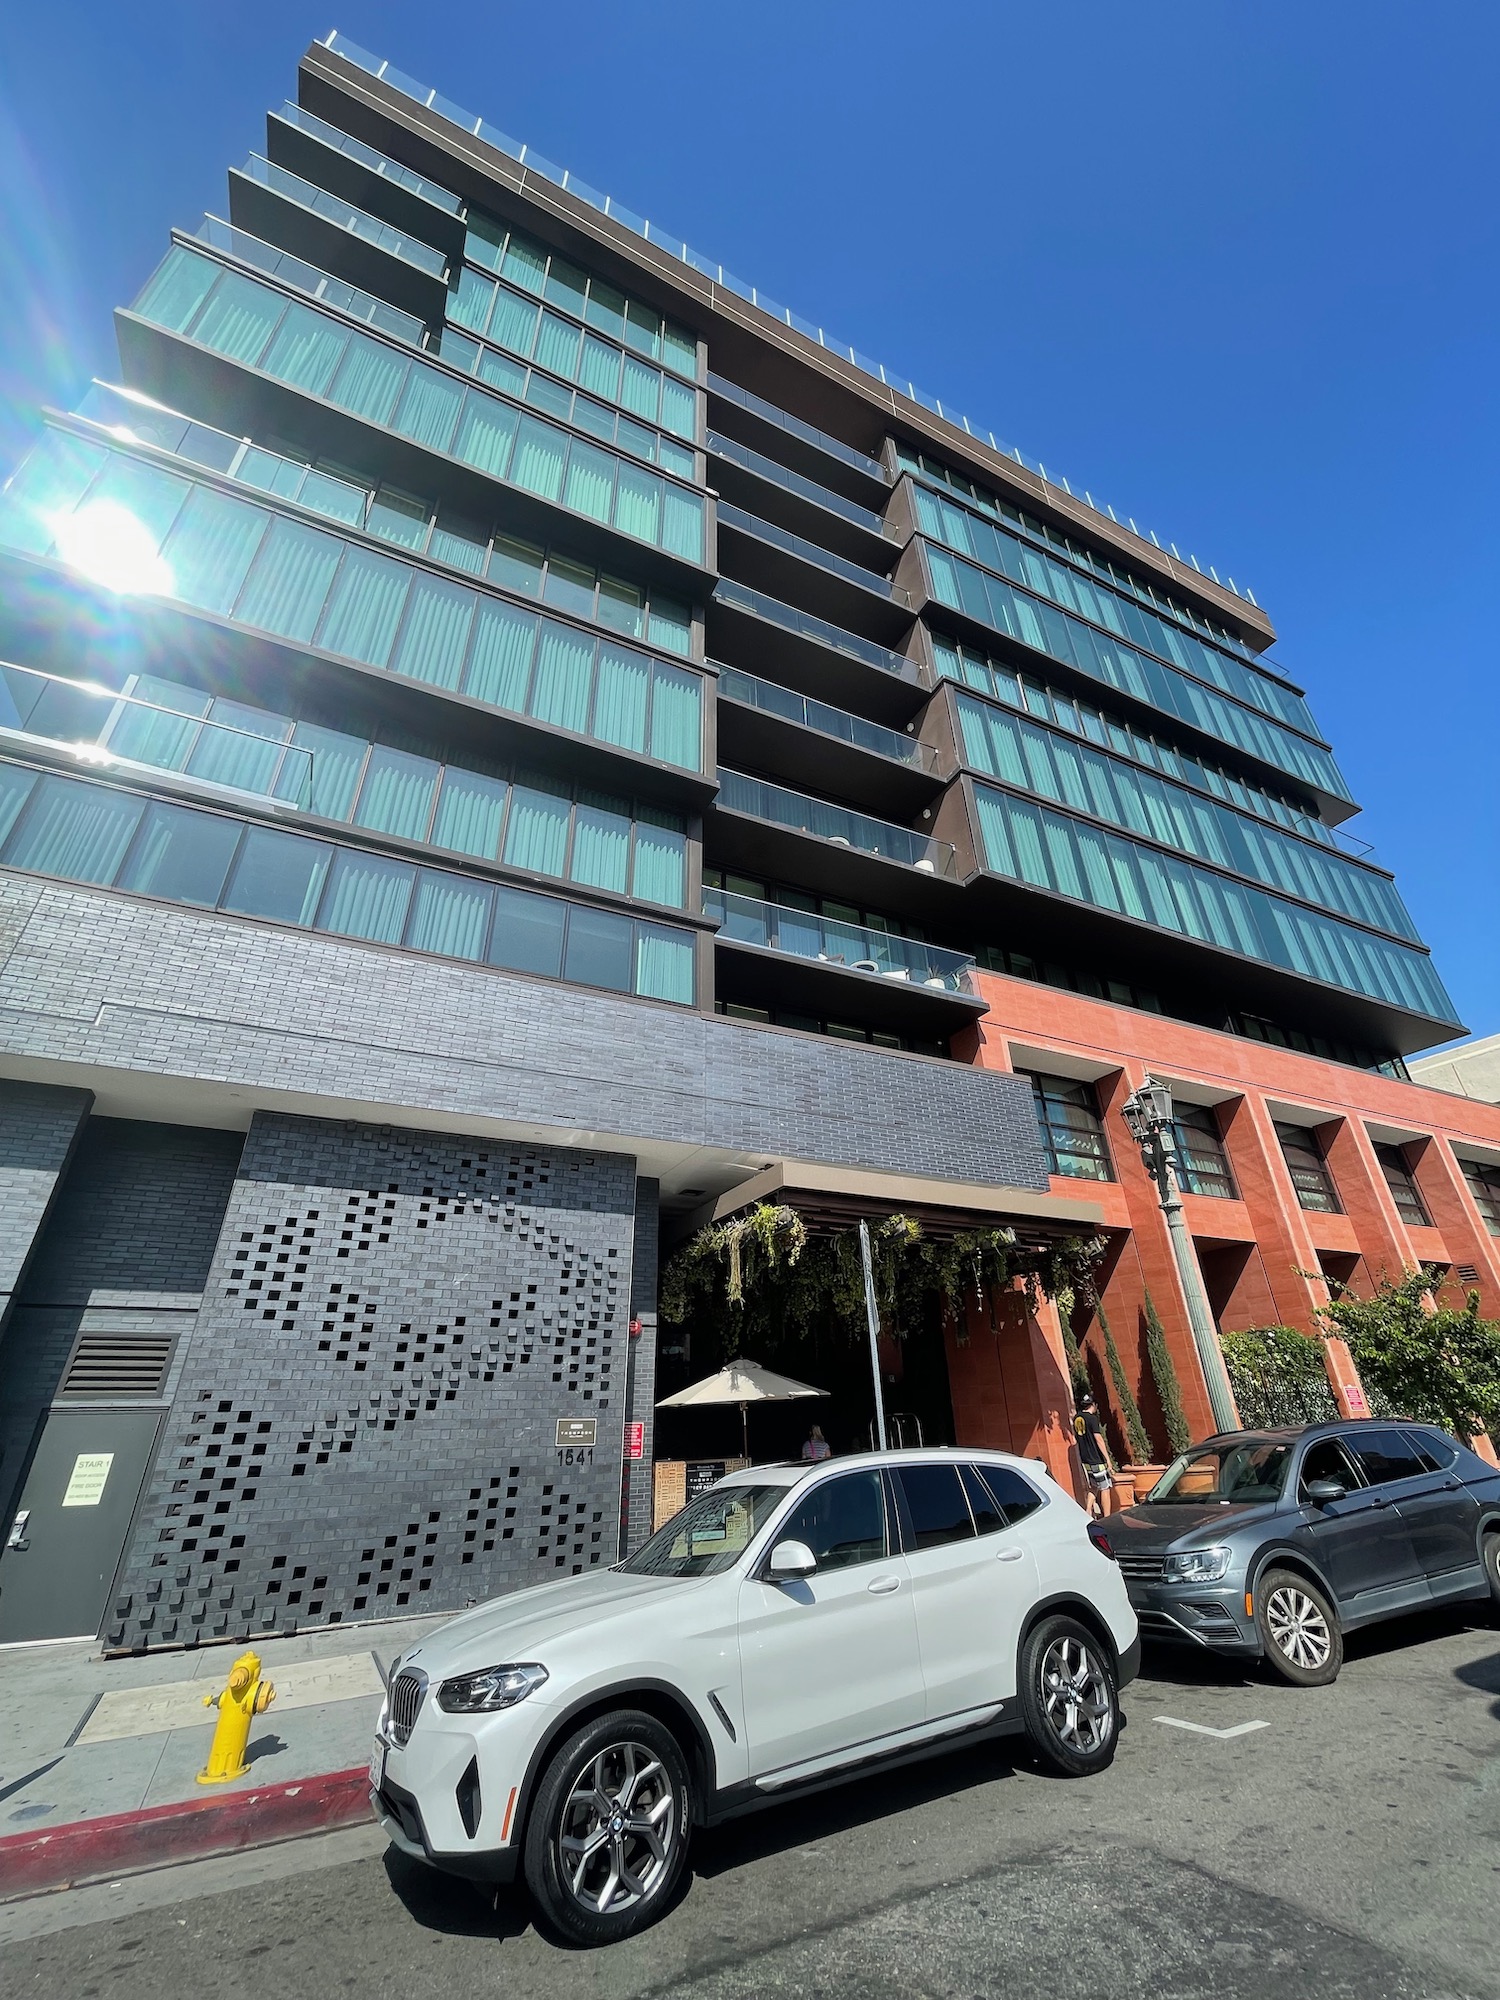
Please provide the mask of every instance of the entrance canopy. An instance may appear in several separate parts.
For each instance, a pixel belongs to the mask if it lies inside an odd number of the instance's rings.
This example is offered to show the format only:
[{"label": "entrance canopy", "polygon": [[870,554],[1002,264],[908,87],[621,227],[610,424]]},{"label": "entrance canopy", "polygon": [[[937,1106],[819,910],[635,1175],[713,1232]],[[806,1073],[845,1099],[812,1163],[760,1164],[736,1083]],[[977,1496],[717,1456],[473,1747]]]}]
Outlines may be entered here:
[{"label": "entrance canopy", "polygon": [[786,1160],[772,1163],[693,1216],[692,1227],[721,1223],[759,1203],[793,1206],[814,1233],[840,1233],[854,1229],[861,1220],[876,1222],[896,1212],[913,1218],[929,1238],[942,1239],[964,1231],[1008,1227],[1015,1230],[1018,1246],[1040,1248],[1061,1238],[1098,1233],[1105,1223],[1099,1203],[1014,1187],[890,1174],[826,1164]]}]

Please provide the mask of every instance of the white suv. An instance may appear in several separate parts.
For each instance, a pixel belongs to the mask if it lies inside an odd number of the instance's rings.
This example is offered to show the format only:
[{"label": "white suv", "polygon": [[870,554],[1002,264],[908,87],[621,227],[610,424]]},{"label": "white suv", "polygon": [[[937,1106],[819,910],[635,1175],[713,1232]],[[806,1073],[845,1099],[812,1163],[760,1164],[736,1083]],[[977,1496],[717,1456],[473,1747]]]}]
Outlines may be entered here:
[{"label": "white suv", "polygon": [[669,1901],[693,1827],[967,1739],[1024,1731],[1040,1760],[1062,1775],[1089,1775],[1111,1762],[1118,1728],[1117,1689],[1135,1675],[1140,1652],[1136,1621],[1116,1564],[1090,1540],[1085,1514],[1035,1463],[988,1452],[927,1450],[747,1469],[700,1495],[622,1565],[519,1591],[457,1617],[394,1662],[371,1765],[372,1806],[399,1848],[440,1868],[489,1882],[523,1878],[555,1928],[581,1943],[607,1943],[651,1923]]}]

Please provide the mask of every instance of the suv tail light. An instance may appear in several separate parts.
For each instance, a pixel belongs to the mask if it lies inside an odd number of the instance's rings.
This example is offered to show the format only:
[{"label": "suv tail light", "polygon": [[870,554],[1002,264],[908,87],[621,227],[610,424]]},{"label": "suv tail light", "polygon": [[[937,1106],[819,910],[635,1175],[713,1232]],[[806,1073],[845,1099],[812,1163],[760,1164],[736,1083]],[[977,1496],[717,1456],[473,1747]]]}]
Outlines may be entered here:
[{"label": "suv tail light", "polygon": [[1096,1521],[1091,1520],[1087,1526],[1087,1534],[1092,1544],[1103,1554],[1112,1561],[1118,1560],[1104,1528]]}]

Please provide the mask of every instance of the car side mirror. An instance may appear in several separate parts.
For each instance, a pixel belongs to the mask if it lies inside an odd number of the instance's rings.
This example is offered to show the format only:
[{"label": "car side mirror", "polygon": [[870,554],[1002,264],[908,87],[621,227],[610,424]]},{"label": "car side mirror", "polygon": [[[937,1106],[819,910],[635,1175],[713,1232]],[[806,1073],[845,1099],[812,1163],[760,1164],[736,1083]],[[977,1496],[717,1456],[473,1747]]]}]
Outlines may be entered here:
[{"label": "car side mirror", "polygon": [[1346,1496],[1347,1488],[1343,1482],[1332,1478],[1321,1478],[1310,1481],[1307,1487],[1307,1497],[1311,1503],[1320,1506],[1325,1506]]},{"label": "car side mirror", "polygon": [[784,1540],[772,1549],[768,1565],[768,1575],[774,1581],[789,1581],[808,1577],[816,1572],[817,1564],[812,1551],[806,1544],[795,1540]]}]

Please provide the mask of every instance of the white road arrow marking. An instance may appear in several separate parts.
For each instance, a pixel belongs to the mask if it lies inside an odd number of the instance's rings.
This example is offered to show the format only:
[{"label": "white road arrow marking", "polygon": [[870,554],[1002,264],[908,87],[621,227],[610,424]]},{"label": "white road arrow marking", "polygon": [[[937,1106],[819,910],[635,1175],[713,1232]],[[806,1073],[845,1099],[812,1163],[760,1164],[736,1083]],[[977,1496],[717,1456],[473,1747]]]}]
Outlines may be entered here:
[{"label": "white road arrow marking", "polygon": [[1152,1718],[1158,1723],[1221,1740],[1227,1740],[1245,1735],[1270,1726],[1267,1722],[1260,1720],[1250,1720],[1228,1728],[1220,1729],[1190,1721],[1166,1716]]}]

